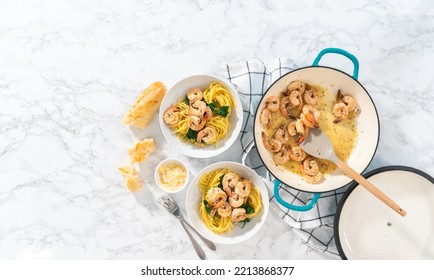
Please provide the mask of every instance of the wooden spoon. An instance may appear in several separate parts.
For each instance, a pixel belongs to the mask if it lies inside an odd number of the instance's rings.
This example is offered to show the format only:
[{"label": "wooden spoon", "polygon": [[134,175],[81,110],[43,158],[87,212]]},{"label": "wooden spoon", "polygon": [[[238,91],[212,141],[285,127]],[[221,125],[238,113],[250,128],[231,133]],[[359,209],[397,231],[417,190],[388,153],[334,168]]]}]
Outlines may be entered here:
[{"label": "wooden spoon", "polygon": [[308,136],[305,141],[299,144],[302,149],[309,154],[315,157],[328,160],[334,163],[348,176],[353,179],[379,199],[384,203],[391,208],[401,216],[405,216],[407,212],[397,204],[381,191],[374,185],[354,170],[344,162],[339,159],[336,154],[332,143],[326,134],[321,131],[321,129],[310,129]]}]

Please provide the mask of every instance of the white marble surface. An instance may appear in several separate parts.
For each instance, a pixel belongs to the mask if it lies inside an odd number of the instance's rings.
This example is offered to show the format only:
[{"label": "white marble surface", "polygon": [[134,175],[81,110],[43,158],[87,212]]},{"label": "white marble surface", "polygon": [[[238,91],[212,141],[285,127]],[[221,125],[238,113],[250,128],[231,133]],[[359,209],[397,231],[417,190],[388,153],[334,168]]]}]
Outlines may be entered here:
[{"label": "white marble surface", "polygon": [[[138,199],[125,188],[116,167],[129,161],[125,150],[136,138],[120,121],[141,90],[154,80],[161,80],[170,86],[179,79],[190,74],[214,72],[219,65],[255,57],[266,60],[289,55],[300,66],[309,65],[320,50],[326,47],[339,47],[354,53],[360,61],[359,79],[371,95],[379,112],[381,124],[381,138],[376,156],[369,169],[394,164],[413,166],[434,176],[434,88],[432,67],[434,62],[434,1],[428,1],[338,1],[195,1],[102,1],[74,0],[44,1],[0,0],[0,259],[196,259],[196,255],[179,224],[150,200],[147,186]],[[335,258],[313,250],[301,243],[295,235],[271,210],[266,225],[255,238],[236,246],[218,246],[217,252],[206,251],[210,259],[331,259]],[[156,152],[141,173],[146,182],[151,183],[152,166],[160,160]],[[336,61],[344,71],[352,68],[348,62]],[[139,137],[158,129],[155,120],[153,125]],[[182,202],[184,193],[175,197]]]}]

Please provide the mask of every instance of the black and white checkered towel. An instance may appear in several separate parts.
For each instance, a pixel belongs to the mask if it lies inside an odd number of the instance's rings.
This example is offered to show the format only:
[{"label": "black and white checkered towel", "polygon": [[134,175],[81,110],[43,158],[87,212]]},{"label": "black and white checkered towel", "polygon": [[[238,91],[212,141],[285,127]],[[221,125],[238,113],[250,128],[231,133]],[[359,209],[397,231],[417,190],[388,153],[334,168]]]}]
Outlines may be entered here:
[{"label": "black and white checkered towel", "polygon": [[[242,161],[248,166],[256,170],[258,174],[262,176],[272,194],[274,178],[270,176],[259,157],[254,145],[253,134],[253,125],[255,113],[262,96],[270,85],[280,77],[297,67],[290,58],[281,58],[277,60],[267,64],[260,60],[256,59],[226,65],[217,71],[219,75],[227,78],[236,87],[243,106],[244,116],[244,121],[240,138],[242,153]],[[278,203],[272,195],[270,201],[270,206],[284,221],[288,223],[301,239],[315,249],[335,255],[338,255],[333,236],[333,222],[338,203],[346,188],[343,188],[336,191],[326,192],[321,195],[313,209],[305,212],[300,212],[289,210]],[[309,203],[312,198],[313,194],[302,192],[284,185],[280,187],[280,194],[283,199],[288,202],[297,205],[304,205]]]}]

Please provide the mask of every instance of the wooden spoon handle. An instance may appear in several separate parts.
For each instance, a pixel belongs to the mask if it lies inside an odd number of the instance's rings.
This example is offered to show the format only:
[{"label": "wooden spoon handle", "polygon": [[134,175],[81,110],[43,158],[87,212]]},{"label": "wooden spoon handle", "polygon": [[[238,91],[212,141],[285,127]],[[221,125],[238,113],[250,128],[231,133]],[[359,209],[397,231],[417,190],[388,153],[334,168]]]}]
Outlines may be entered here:
[{"label": "wooden spoon handle", "polygon": [[358,173],[355,171],[344,162],[340,160],[339,159],[336,163],[339,168],[344,171],[344,173],[353,179],[370,192],[376,197],[396,212],[403,217],[407,214],[405,210],[403,209],[374,185]]}]

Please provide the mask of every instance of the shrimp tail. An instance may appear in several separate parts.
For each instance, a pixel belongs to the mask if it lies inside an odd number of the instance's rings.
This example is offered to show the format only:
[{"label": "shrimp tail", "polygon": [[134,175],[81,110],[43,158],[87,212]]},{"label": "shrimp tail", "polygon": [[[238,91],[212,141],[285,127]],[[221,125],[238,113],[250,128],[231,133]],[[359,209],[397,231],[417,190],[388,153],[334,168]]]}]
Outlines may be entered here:
[{"label": "shrimp tail", "polygon": [[312,114],[305,114],[306,119],[316,128],[320,127],[319,126],[319,125],[317,121]]},{"label": "shrimp tail", "polygon": [[340,89],[339,89],[337,93],[336,101],[337,103],[342,101],[343,96]]},{"label": "shrimp tail", "polygon": [[301,143],[304,142],[308,135],[309,131],[309,127],[307,126],[305,126],[305,129],[304,134],[299,136],[296,141],[298,145],[299,144]]},{"label": "shrimp tail", "polygon": [[300,101],[300,105],[299,103],[297,110],[298,108],[298,111],[302,111],[302,110],[304,103],[303,105],[303,100],[301,99]]}]

